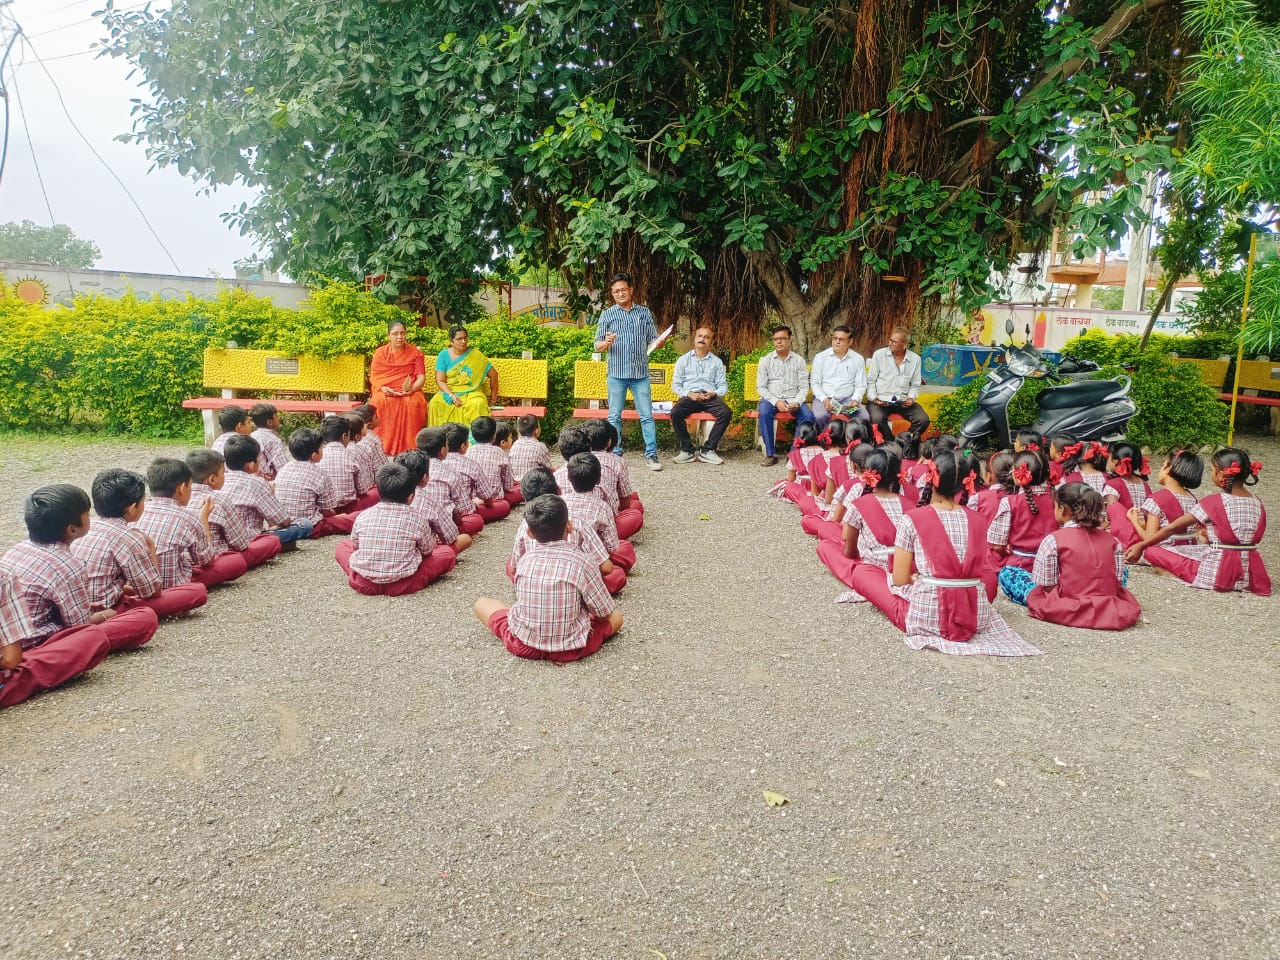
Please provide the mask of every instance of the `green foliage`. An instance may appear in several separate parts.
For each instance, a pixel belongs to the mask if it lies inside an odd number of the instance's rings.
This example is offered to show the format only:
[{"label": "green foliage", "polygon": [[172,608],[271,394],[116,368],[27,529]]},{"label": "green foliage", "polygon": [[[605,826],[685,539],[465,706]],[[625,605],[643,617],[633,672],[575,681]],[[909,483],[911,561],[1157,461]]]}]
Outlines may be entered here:
[{"label": "green foliage", "polygon": [[728,388],[726,398],[726,403],[736,415],[749,407],[744,399],[745,383],[745,370],[748,363],[757,363],[762,358],[773,351],[772,345],[765,345],[753,351],[737,356],[726,370]]},{"label": "green foliage", "polygon": [[[1066,343],[1062,351],[1099,363],[1103,366],[1128,364],[1136,361],[1140,355],[1140,336],[1133,334],[1110,335],[1100,330],[1088,330]],[[1234,356],[1236,348],[1234,332],[1205,334],[1188,337],[1154,334],[1149,339],[1146,351],[1164,354],[1175,354],[1181,358],[1216,359],[1223,356]]]},{"label": "green foliage", "polygon": [[354,284],[335,282],[311,291],[297,311],[275,311],[268,329],[256,345],[293,353],[314,355],[327,359],[350,353],[369,355],[386,340],[388,326],[393,320],[405,323],[409,340],[425,351],[437,354],[447,339],[435,328],[420,327],[416,317],[397,307],[383,303]]},{"label": "green foliage", "polygon": [[976,409],[981,388],[986,379],[980,378],[958,387],[954,391],[943,396],[938,405],[938,413],[932,425],[942,433],[956,435],[963,425]]},{"label": "green foliage", "polygon": [[94,242],[76,236],[67,225],[41,226],[27,219],[20,223],[11,222],[0,224],[0,259],[49,264],[63,269],[82,269],[92,267],[101,257],[101,251]]}]

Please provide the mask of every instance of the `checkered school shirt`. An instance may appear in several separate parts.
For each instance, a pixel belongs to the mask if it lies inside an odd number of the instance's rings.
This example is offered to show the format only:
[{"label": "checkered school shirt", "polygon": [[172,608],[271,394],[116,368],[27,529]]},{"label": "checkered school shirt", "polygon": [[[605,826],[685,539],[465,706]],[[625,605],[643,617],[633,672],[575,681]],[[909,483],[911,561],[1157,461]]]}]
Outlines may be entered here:
[{"label": "checkered school shirt", "polygon": [[367,432],[357,443],[348,446],[348,451],[356,461],[360,469],[361,494],[375,486],[377,470],[389,460],[383,448],[381,439],[371,432]]},{"label": "checkered school shirt", "polygon": [[[442,483],[447,486],[454,511],[460,516],[465,516],[476,512],[476,506],[470,492],[471,480],[462,474],[454,459],[432,460],[429,468],[431,481]],[[465,459],[459,456],[458,460]]]},{"label": "checkered school shirt", "polygon": [[[25,649],[37,635],[36,630],[26,605],[22,598],[20,585],[14,577],[6,573],[0,573],[0,646],[5,646],[15,643],[22,643]],[[4,678],[4,671],[0,670],[0,681]]]},{"label": "checkered school shirt", "polygon": [[410,505],[388,502],[380,502],[357,515],[351,534],[355,549],[350,558],[350,568],[374,583],[391,583],[413,575],[436,545],[428,520]]},{"label": "checkered school shirt", "polygon": [[22,599],[26,604],[33,629],[31,635],[23,641],[24,649],[37,645],[61,630],[88,624],[91,612],[88,579],[83,563],[71,553],[66,544],[37,544],[25,539],[11,548],[0,559],[0,571],[17,578]]},{"label": "checkered school shirt", "polygon": [[199,514],[205,500],[211,498],[215,501],[209,520],[215,555],[228,551],[238,552],[246,549],[256,533],[249,525],[239,511],[232,509],[223,489],[216,491],[204,484],[193,483],[191,497],[187,508],[199,523]]},{"label": "checkered school shirt", "polygon": [[191,582],[193,566],[202,566],[211,562],[216,555],[215,547],[206,535],[199,518],[170,497],[153,497],[147,501],[143,514],[136,525],[137,529],[150,538],[155,545],[162,585],[165,589]]},{"label": "checkered school shirt", "polygon": [[648,344],[659,336],[652,313],[648,307],[634,303],[629,311],[615,304],[603,311],[598,321],[595,340],[602,341],[610,331],[616,334],[616,339],[607,352],[607,375],[614,378],[631,379],[647,378],[649,374]]},{"label": "checkered school shirt", "polygon": [[[847,504],[844,522],[858,530],[859,535],[857,543],[858,551],[862,560],[887,570],[894,551],[894,543],[884,544],[879,541],[871,530],[856,503]],[[878,499],[890,521],[896,525],[903,515],[900,499],[896,496]]]},{"label": "checkered school shirt", "polygon": [[346,447],[339,440],[324,444],[320,468],[330,479],[338,508],[353,502],[363,491],[357,490],[357,480],[358,472],[356,463]]},{"label": "checkered school shirt", "polygon": [[569,517],[575,528],[580,525],[594,531],[609,552],[617,550],[620,543],[615,522],[605,502],[592,493],[576,493],[571,487],[561,495],[568,509]]},{"label": "checkered school shirt", "polygon": [[[575,492],[569,477],[566,463],[556,469],[553,476],[562,495]],[[609,510],[610,516],[615,515],[604,490],[599,483],[588,495],[597,499]]]},{"label": "checkered school shirt", "polygon": [[273,527],[291,522],[291,518],[274,494],[270,484],[260,476],[240,471],[228,470],[220,498],[231,513],[238,514],[253,536],[263,532],[263,526]]},{"label": "checkered school shirt", "polygon": [[140,596],[153,596],[162,586],[162,580],[158,569],[151,559],[145,534],[118,518],[94,518],[91,523],[89,532],[71,545],[71,552],[84,563],[88,579],[91,610],[109,609],[119,603],[126,583],[133,585]]},{"label": "checkered school shirt", "polygon": [[[987,542],[994,545],[1007,546],[1010,540],[1011,528],[1011,497],[1018,497],[1023,496],[1023,488],[1019,488],[1016,492],[1002,499],[989,527],[987,535]],[[1049,487],[1043,483],[1026,488],[1033,496],[1050,492]]]},{"label": "checkered school shirt", "polygon": [[[924,646],[935,646],[942,638],[938,598],[938,588],[923,582],[914,582],[906,586],[894,586],[892,591],[910,600],[905,624],[908,644],[918,649]],[[1021,651],[1026,645],[1019,635],[1004,621],[987,600],[985,590],[977,586],[977,629],[972,640],[954,647],[970,647],[975,652],[993,652],[998,649]],[[908,512],[898,520],[895,547],[913,553],[916,572],[923,577],[933,576],[932,567],[926,550],[919,541],[914,522]],[[964,509],[942,510],[926,506],[937,513],[950,540],[960,557],[964,556],[968,546],[968,527]]]},{"label": "checkered school shirt", "polygon": [[528,646],[547,651],[577,650],[585,646],[591,627],[591,618],[606,618],[615,607],[599,571],[581,551],[564,541],[535,545],[517,562],[515,577],[516,602],[508,611],[508,624],[513,634]]},{"label": "checkered school shirt", "polygon": [[259,443],[261,450],[259,461],[260,470],[267,479],[275,478],[285,466],[291,462],[291,458],[282,439],[276,431],[263,427],[254,430],[251,435]]},{"label": "checkered school shirt", "polygon": [[615,516],[621,508],[622,501],[635,493],[624,458],[602,451],[593,452],[601,464],[601,476],[600,489]]},{"label": "checkered school shirt", "polygon": [[515,483],[508,455],[499,445],[491,443],[478,443],[467,448],[466,459],[476,468],[483,485],[479,495],[488,500],[502,497]]},{"label": "checkered school shirt", "polygon": [[332,512],[336,510],[337,502],[331,481],[319,464],[309,461],[290,461],[278,475],[274,487],[275,497],[293,519],[309,519],[313,524],[319,522],[327,511]]},{"label": "checkered school shirt", "polygon": [[[1032,578],[1036,584],[1045,587],[1050,587],[1058,584],[1060,577],[1058,546],[1055,534],[1050,534],[1041,543],[1037,551],[1032,572]],[[1114,540],[1114,561],[1117,580],[1123,580],[1124,570],[1124,562],[1121,544],[1118,540]],[[1080,526],[1074,521],[1068,521],[1061,529],[1074,528]]]},{"label": "checkered school shirt", "polygon": [[527,472],[535,467],[542,467],[550,469],[550,459],[547,446],[540,441],[533,437],[520,436],[515,440],[509,453],[510,464],[515,481],[519,482]]},{"label": "checkered school shirt", "polygon": [[460,531],[453,519],[454,504],[449,486],[443,482],[429,477],[428,484],[418,487],[412,507],[427,520],[438,542],[450,545],[456,544]]},{"label": "checkered school shirt", "polygon": [[211,444],[209,448],[219,453],[224,453],[226,442],[230,437],[235,435],[236,431],[230,431],[220,434]]},{"label": "checkered school shirt", "polygon": [[478,497],[483,500],[492,499],[487,493],[488,486],[482,472],[476,463],[468,459],[464,454],[456,452],[449,452],[446,457],[445,463],[453,466],[457,476],[463,480],[468,497]]},{"label": "checkered school shirt", "polygon": [[[571,546],[581,551],[597,568],[609,559],[609,554],[594,531],[584,527],[579,529],[576,525],[564,540]],[[538,544],[529,532],[527,522],[522,519],[514,541],[510,560],[513,565],[518,565],[519,560]]]},{"label": "checkered school shirt", "polygon": [[[1207,529],[1210,544],[1161,544],[1174,552],[1199,562],[1197,574],[1190,586],[1202,589],[1214,590],[1218,571],[1224,551],[1217,547],[1221,540],[1203,508],[1198,503],[1189,510]],[[1256,497],[1243,497],[1219,493],[1232,529],[1240,543],[1257,542],[1257,533],[1263,514],[1262,502]],[[1249,566],[1251,559],[1248,553],[1242,553],[1242,575],[1232,589],[1239,591],[1249,590]]]}]

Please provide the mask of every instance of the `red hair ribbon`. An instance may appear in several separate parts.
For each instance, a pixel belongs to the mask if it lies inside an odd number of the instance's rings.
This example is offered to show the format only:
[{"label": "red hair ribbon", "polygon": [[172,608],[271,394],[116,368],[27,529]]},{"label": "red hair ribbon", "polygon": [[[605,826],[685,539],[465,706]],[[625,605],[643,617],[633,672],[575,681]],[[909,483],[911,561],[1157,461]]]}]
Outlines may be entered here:
[{"label": "red hair ribbon", "polygon": [[875,442],[879,445],[885,442],[878,425],[872,424],[871,429]]},{"label": "red hair ribbon", "polygon": [[1231,479],[1237,476],[1242,472],[1242,466],[1238,463],[1234,462],[1222,469],[1223,478]]},{"label": "red hair ribbon", "polygon": [[865,486],[873,489],[879,486],[882,478],[879,472],[873,469],[869,469],[863,471],[860,475],[860,479]]},{"label": "red hair ribbon", "polygon": [[799,449],[803,446],[803,441],[801,437],[798,436],[793,440],[792,447],[793,450]]},{"label": "red hair ribbon", "polygon": [[1148,475],[1150,472],[1150,464],[1148,456],[1144,455],[1142,458],[1142,468],[1141,473],[1144,475]]},{"label": "red hair ribbon", "polygon": [[1132,474],[1133,470],[1132,457],[1125,456],[1116,462],[1115,472],[1117,476],[1124,477]]},{"label": "red hair ribbon", "polygon": [[976,473],[974,470],[970,470],[963,481],[964,488],[971,497],[976,493]]},{"label": "red hair ribbon", "polygon": [[1039,452],[1041,446],[1037,443],[1033,442],[1026,445],[1025,449],[1035,452]]},{"label": "red hair ribbon", "polygon": [[1063,447],[1057,460],[1059,463],[1064,462],[1069,459],[1080,455],[1083,449],[1083,441]]},{"label": "red hair ribbon", "polygon": [[850,453],[862,442],[860,438],[855,437],[848,443],[844,449],[844,453],[847,455]]},{"label": "red hair ribbon", "polygon": [[1251,466],[1252,473],[1255,477],[1259,476],[1263,467],[1262,463],[1259,461],[1252,461]]},{"label": "red hair ribbon", "polygon": [[829,428],[822,431],[818,436],[818,441],[825,446],[829,447],[832,439],[831,433]]},{"label": "red hair ribbon", "polygon": [[939,486],[940,478],[939,473],[935,462],[931,460],[923,460],[920,465],[924,468],[924,478],[928,480],[930,486],[935,487]]},{"label": "red hair ribbon", "polygon": [[1033,480],[1032,473],[1029,467],[1026,463],[1020,463],[1012,470],[1012,478],[1016,486],[1021,487],[1027,487],[1031,485]]},{"label": "red hair ribbon", "polygon": [[1092,460],[1098,457],[1107,455],[1108,451],[1106,447],[1097,441],[1092,441],[1088,449],[1085,454],[1085,459]]},{"label": "red hair ribbon", "polygon": [[913,484],[913,481],[910,470],[904,466],[900,470],[898,477],[900,484],[905,485],[909,485]]}]

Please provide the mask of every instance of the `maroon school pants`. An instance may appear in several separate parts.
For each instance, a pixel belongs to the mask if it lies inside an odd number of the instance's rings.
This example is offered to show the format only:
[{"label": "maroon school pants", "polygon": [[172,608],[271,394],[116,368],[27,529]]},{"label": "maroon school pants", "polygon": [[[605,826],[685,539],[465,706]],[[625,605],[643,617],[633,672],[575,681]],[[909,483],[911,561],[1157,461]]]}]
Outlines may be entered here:
[{"label": "maroon school pants", "polygon": [[838,580],[850,587],[854,587],[853,575],[855,570],[862,565],[860,560],[855,560],[845,556],[843,542],[838,544],[825,539],[819,539],[817,546],[817,554],[820,560]]},{"label": "maroon school pants", "polygon": [[524,499],[522,493],[518,484],[505,491],[504,498],[512,508],[523,503]]},{"label": "maroon school pants", "polygon": [[477,507],[477,511],[486,524],[495,522],[507,518],[511,512],[511,505],[505,498],[499,497],[487,500]]},{"label": "maroon school pants", "polygon": [[346,514],[335,514],[323,518],[314,524],[310,538],[317,538],[332,535],[350,535],[356,516],[354,513]]},{"label": "maroon school pants", "polygon": [[[620,593],[627,583],[627,574],[621,567],[615,565],[609,573],[602,575],[602,579],[608,591],[614,595]],[[508,577],[514,582],[515,574],[515,566],[509,557],[505,565],[505,571]]]},{"label": "maroon school pants", "polygon": [[890,587],[888,575],[884,569],[869,563],[859,563],[852,574],[852,586],[855,590],[879,609],[899,629],[905,631],[905,620],[909,605],[906,599],[894,593]]},{"label": "maroon school pants", "polygon": [[618,548],[610,553],[610,560],[617,566],[628,572],[633,568],[637,560],[635,549],[631,543],[624,539],[620,541]]},{"label": "maroon school pants", "polygon": [[455,511],[453,515],[453,518],[460,531],[474,537],[484,529],[485,523],[484,518],[477,512],[462,515]]},{"label": "maroon school pants", "polygon": [[246,559],[240,552],[227,551],[217,555],[208,565],[192,567],[192,582],[211,587],[237,579],[245,573],[248,567]]},{"label": "maroon school pants", "polygon": [[843,525],[830,520],[824,519],[819,513],[802,516],[802,529],[808,534],[841,546],[843,545]]},{"label": "maroon school pants", "polygon": [[155,611],[145,606],[138,606],[123,612],[118,612],[100,625],[108,640],[111,652],[139,648],[150,640],[158,628],[158,618]]},{"label": "maroon school pants", "polygon": [[192,582],[162,590],[153,597],[145,598],[129,595],[123,596],[115,608],[118,614],[140,607],[145,607],[154,611],[159,618],[180,616],[204,605],[208,598],[207,588],[201,583]]},{"label": "maroon school pants", "polygon": [[246,548],[238,553],[244,558],[248,569],[253,569],[274,558],[281,552],[282,544],[280,538],[268,533],[262,533],[254,537]]},{"label": "maroon school pants", "polygon": [[457,556],[452,547],[445,545],[437,545],[430,554],[424,558],[414,574],[396,581],[385,583],[371,581],[351,568],[350,561],[354,548],[352,541],[344,540],[338,544],[335,550],[335,558],[340,567],[347,573],[350,586],[359,593],[369,596],[401,596],[419,591],[455,567]]},{"label": "maroon school pants", "polygon": [[18,667],[10,671],[0,671],[0,707],[7,707],[24,701],[35,694],[55,687],[97,666],[111,650],[111,643],[101,625],[87,625],[58,632],[37,646],[24,651],[22,661]]},{"label": "maroon school pants", "polygon": [[515,656],[530,659],[544,659],[556,662],[570,662],[584,658],[598,651],[603,643],[612,633],[612,625],[607,618],[591,620],[591,627],[585,646],[578,649],[559,651],[546,651],[526,645],[511,632],[508,622],[508,611],[504,609],[496,612],[492,615],[489,625],[495,636],[502,640],[507,650]]},{"label": "maroon school pants", "polygon": [[615,518],[615,523],[619,537],[624,540],[628,539],[633,536],[643,527],[644,517],[642,510],[629,508],[619,511]]}]

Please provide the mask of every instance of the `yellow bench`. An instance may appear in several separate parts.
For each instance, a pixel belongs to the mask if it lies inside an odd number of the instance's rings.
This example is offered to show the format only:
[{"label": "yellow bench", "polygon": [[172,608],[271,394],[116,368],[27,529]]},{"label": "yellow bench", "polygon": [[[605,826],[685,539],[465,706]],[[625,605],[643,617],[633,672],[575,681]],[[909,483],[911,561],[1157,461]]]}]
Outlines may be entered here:
[{"label": "yellow bench", "polygon": [[221,396],[184,399],[183,408],[201,411],[206,443],[211,443],[221,431],[216,419],[216,413],[231,405],[251,406],[253,397],[240,397],[242,391],[281,393],[333,394],[335,399],[270,398],[270,402],[281,411],[311,413],[321,416],[348,411],[359,404],[350,394],[365,392],[365,359],[358,355],[341,355],[330,361],[307,355],[297,356],[276,351],[208,348],[203,353],[203,386],[221,391]]},{"label": "yellow bench", "polygon": [[[529,358],[491,358],[488,359],[497,373],[499,398],[503,400],[514,399],[520,402],[515,405],[508,403],[491,408],[491,414],[497,418],[515,418],[525,415],[531,415],[541,418],[545,416],[545,403],[548,392],[548,361]],[[428,395],[439,392],[432,368],[424,385],[424,392]]]},{"label": "yellow bench", "polygon": [[[599,403],[608,401],[607,380],[607,362],[602,360],[580,360],[575,362],[574,377],[574,396],[576,400],[589,402],[590,406],[576,408],[572,413],[573,418],[586,419],[602,419],[608,416],[607,407],[600,407]],[[673,403],[677,398],[670,388],[674,373],[674,363],[650,363],[651,396],[654,403]],[[696,422],[699,439],[704,441],[703,433],[715,419],[710,413],[694,412],[686,419]],[[632,407],[622,410],[622,420],[639,420],[639,415]],[[670,414],[666,411],[654,410],[653,415],[655,421],[670,421]]]}]

